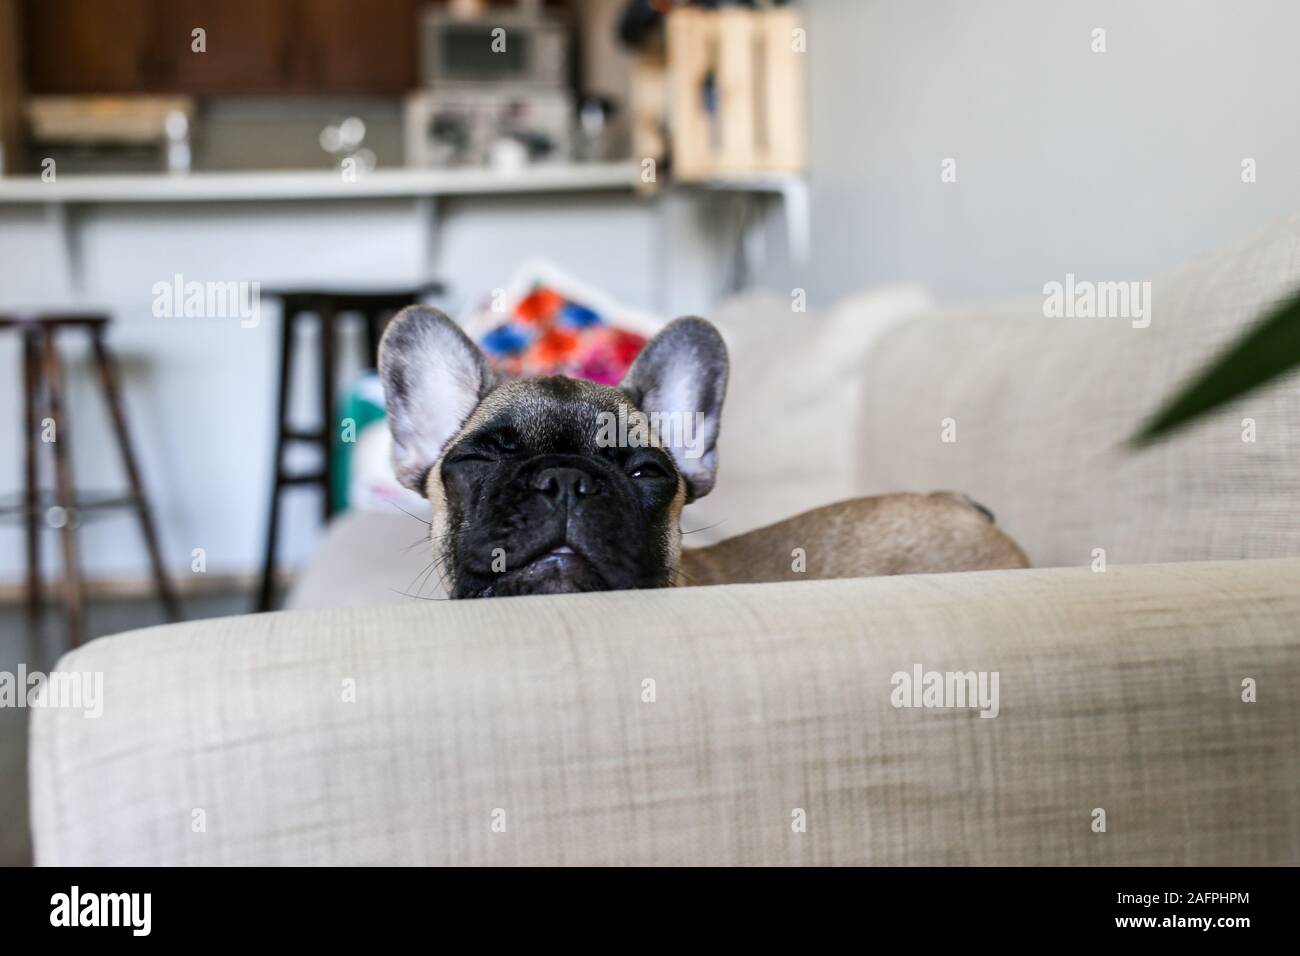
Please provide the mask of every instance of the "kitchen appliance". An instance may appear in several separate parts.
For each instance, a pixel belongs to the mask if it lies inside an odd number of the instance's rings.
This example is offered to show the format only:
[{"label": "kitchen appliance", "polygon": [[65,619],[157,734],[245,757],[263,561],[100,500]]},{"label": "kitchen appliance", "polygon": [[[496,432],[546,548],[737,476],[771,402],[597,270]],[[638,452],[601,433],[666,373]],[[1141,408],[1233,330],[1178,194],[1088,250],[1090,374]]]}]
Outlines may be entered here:
[{"label": "kitchen appliance", "polygon": [[502,150],[498,144],[515,143],[521,148],[523,161],[567,160],[573,156],[573,98],[566,89],[521,89],[508,85],[502,88],[489,84],[481,86],[459,86],[436,92],[421,92],[408,95],[404,105],[404,134],[407,165],[419,167],[442,166],[489,165],[495,157],[516,153]]},{"label": "kitchen appliance", "polygon": [[569,81],[569,36],[566,24],[527,5],[518,9],[497,10],[476,16],[460,16],[435,8],[427,11],[420,20],[420,65],[422,86],[439,91],[447,85],[470,84],[514,84],[522,87],[556,89],[564,87]]},{"label": "kitchen appliance", "polygon": [[433,9],[421,17],[420,48],[422,87],[406,98],[404,123],[406,162],[412,166],[492,165],[506,170],[531,162],[573,158],[574,102],[569,83],[569,32],[565,22],[543,13],[535,2],[515,8],[466,13]]},{"label": "kitchen appliance", "polygon": [[45,157],[56,160],[59,171],[89,172],[165,170],[176,173],[188,173],[192,163],[191,143],[196,106],[193,99],[180,96],[57,96],[30,96],[25,107],[31,139]]}]

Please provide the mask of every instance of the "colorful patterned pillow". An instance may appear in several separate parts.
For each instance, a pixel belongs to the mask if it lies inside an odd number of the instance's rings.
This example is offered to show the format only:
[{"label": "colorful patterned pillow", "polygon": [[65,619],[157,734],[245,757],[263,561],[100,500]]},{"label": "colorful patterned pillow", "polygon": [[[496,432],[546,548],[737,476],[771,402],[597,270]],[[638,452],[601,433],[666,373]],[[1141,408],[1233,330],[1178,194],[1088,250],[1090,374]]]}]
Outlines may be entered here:
[{"label": "colorful patterned pillow", "polygon": [[614,385],[621,381],[637,354],[662,323],[622,307],[598,291],[587,288],[546,262],[529,262],[519,271],[508,289],[498,291],[490,302],[464,323],[471,336],[477,341],[498,373],[505,378],[516,379],[558,374]]}]

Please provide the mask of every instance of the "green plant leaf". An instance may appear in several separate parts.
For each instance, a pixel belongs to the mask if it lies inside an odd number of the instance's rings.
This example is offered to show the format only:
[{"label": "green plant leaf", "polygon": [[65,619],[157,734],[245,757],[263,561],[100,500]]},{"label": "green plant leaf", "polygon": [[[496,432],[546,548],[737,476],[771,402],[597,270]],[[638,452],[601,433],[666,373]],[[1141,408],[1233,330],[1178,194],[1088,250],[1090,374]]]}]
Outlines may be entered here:
[{"label": "green plant leaf", "polygon": [[1168,400],[1127,442],[1133,448],[1144,447],[1254,389],[1300,366],[1300,293],[1271,312],[1229,346]]}]

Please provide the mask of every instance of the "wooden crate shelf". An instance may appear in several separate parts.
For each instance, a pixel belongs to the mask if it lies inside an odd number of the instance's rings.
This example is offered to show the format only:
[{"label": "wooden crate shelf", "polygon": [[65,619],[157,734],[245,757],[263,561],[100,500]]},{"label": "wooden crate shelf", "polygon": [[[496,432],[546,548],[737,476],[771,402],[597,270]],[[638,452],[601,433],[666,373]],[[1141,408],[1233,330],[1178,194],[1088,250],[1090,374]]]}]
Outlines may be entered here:
[{"label": "wooden crate shelf", "polygon": [[787,8],[763,10],[727,8],[717,11],[681,7],[667,17],[667,62],[669,109],[674,177],[685,182],[757,173],[800,172],[804,166],[804,70],[801,23],[797,11]]}]

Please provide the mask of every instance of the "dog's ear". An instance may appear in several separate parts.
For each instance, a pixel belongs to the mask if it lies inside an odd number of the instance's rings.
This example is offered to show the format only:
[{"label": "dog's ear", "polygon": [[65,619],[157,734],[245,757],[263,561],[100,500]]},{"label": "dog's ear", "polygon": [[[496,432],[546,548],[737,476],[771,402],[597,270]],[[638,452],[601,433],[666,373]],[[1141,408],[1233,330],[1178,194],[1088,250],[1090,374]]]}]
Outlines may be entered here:
[{"label": "dog's ear", "polygon": [[426,474],[481,400],[496,383],[483,354],[453,320],[434,308],[416,304],[402,310],[389,324],[379,345],[378,366],[385,396],[388,421],[393,440],[393,460],[397,476],[403,485],[424,495]]},{"label": "dog's ear", "polygon": [[716,445],[729,368],[725,343],[711,323],[696,317],[683,317],[671,322],[642,349],[620,386],[643,413],[660,415],[660,439],[686,480],[689,501],[706,495],[714,485],[717,466]]}]

